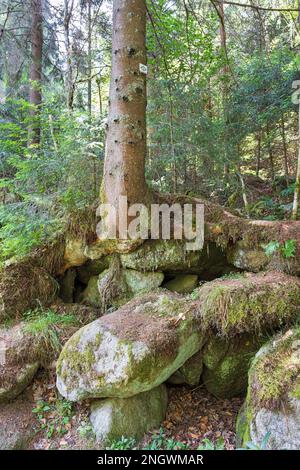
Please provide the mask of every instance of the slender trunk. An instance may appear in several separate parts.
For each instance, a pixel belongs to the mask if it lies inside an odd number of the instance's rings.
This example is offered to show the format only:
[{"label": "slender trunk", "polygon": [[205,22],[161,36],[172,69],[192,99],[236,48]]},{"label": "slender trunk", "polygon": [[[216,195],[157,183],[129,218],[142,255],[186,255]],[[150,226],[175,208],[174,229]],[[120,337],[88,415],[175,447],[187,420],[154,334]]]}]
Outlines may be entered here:
[{"label": "slender trunk", "polygon": [[176,193],[177,191],[177,174],[176,155],[174,141],[174,129],[173,122],[174,118],[173,111],[173,100],[170,85],[168,85],[169,110],[169,118],[170,138],[170,142],[172,158],[172,172],[173,188],[173,192]]},{"label": "slender trunk", "polygon": [[293,204],[292,213],[292,220],[297,220],[299,206],[300,194],[300,102],[299,104],[299,116],[298,137],[298,154],[297,165],[296,182],[295,187]]},{"label": "slender trunk", "polygon": [[92,28],[91,7],[91,0],[88,0],[88,112],[90,117],[92,113],[92,59]]},{"label": "slender trunk", "polygon": [[281,119],[281,131],[283,147],[283,160],[284,172],[287,185],[288,187],[289,183],[289,178],[288,159],[287,150],[286,135],[284,117],[283,113]]},{"label": "slender trunk", "polygon": [[[127,196],[128,204],[149,202],[149,193],[145,179],[146,137],[146,61],[147,61],[145,40],[146,28],[146,0],[114,0],[113,5],[112,65],[109,98],[109,113],[108,117],[102,194],[102,202],[109,203],[114,206],[118,215],[119,200],[120,196]],[[106,222],[110,228],[115,226],[114,220],[108,216]]]},{"label": "slender trunk", "polygon": [[224,5],[223,0],[221,0],[219,4],[220,30],[221,49],[222,51],[223,59],[225,62],[222,73],[223,78],[222,89],[222,102],[223,106],[224,126],[224,130],[223,143],[225,164],[224,165],[224,171],[225,181],[229,182],[228,180],[230,169],[227,152],[227,142],[228,132],[227,134],[228,119],[227,104],[228,90],[227,79],[229,70],[229,66],[227,62],[227,36],[225,24]]},{"label": "slender trunk", "polygon": [[239,170],[237,173],[237,174],[239,178],[241,183],[242,193],[243,200],[246,214],[247,218],[249,218],[250,214],[249,206],[248,201],[244,179]]},{"label": "slender trunk", "polygon": [[69,4],[69,0],[64,0],[64,38],[66,53],[66,78],[67,100],[67,107],[69,111],[73,110],[74,95],[75,89],[75,85],[73,77],[72,56],[72,46],[70,38],[70,23],[72,15],[74,3],[74,0]]},{"label": "slender trunk", "polygon": [[260,131],[257,135],[257,141],[256,158],[256,176],[259,177],[260,168],[261,158],[261,134]]},{"label": "slender trunk", "polygon": [[274,181],[275,176],[274,163],[273,152],[273,148],[271,142],[271,138],[269,125],[267,125],[266,133],[267,137],[267,141],[269,157],[270,167],[270,172],[271,180]]},{"label": "slender trunk", "polygon": [[30,75],[30,79],[29,102],[31,106],[30,113],[31,121],[28,138],[29,145],[39,145],[41,136],[40,107],[42,100],[41,88],[42,68],[43,33],[43,29],[42,0],[31,0],[31,12],[32,16],[31,33],[31,54]]},{"label": "slender trunk", "polygon": [[103,108],[101,90],[101,74],[99,71],[99,77],[96,78],[96,82],[98,90],[99,106],[99,110],[101,116],[103,113]]}]

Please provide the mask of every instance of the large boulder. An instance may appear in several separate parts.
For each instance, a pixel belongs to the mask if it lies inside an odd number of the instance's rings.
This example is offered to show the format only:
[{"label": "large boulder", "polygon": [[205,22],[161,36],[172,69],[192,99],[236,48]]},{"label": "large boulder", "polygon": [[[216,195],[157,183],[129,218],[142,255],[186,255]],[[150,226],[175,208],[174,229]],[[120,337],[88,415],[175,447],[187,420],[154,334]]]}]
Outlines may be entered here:
[{"label": "large boulder", "polygon": [[90,419],[95,434],[98,441],[102,442],[106,442],[120,439],[124,436],[139,439],[147,432],[153,429],[158,428],[165,417],[168,399],[166,385],[161,385],[153,389],[128,398],[110,398],[94,401],[91,406],[91,412]]},{"label": "large boulder", "polygon": [[13,319],[18,317],[27,310],[33,309],[42,305],[50,305],[56,296],[59,288],[58,284],[42,267],[36,266],[28,262],[15,262],[3,269],[0,274],[0,323],[7,319]]},{"label": "large boulder", "polygon": [[57,365],[57,386],[61,394],[66,398],[72,401],[78,401],[88,398],[102,398],[111,397],[126,398],[154,388],[164,382],[192,356],[201,349],[204,342],[204,336],[199,319],[195,312],[193,303],[188,303],[183,297],[167,291],[160,290],[137,298],[115,312],[104,316],[76,332],[65,345],[60,355]]},{"label": "large boulder", "polygon": [[160,271],[174,273],[182,272],[199,273],[208,270],[216,273],[221,272],[226,264],[226,259],[220,248],[213,244],[207,244],[202,250],[196,251],[186,251],[186,242],[183,240],[148,240],[133,252],[127,253],[121,255],[121,262],[123,267],[140,271],[144,270],[149,271]]},{"label": "large boulder", "polygon": [[71,267],[75,267],[83,265],[87,261],[88,257],[84,253],[86,246],[85,241],[81,238],[67,238],[65,246],[64,261],[65,263],[64,268],[65,270]]},{"label": "large boulder", "polygon": [[32,412],[34,405],[32,398],[25,395],[27,394],[23,394],[12,402],[3,404],[0,405],[0,450],[23,450],[28,448],[31,440],[35,437],[36,433],[35,422],[35,418]]},{"label": "large boulder", "polygon": [[234,266],[239,269],[253,272],[257,272],[261,271],[268,266],[270,260],[267,256],[262,246],[250,246],[243,240],[241,240],[227,250],[227,256],[228,262]]},{"label": "large boulder", "polygon": [[10,401],[20,394],[31,382],[39,367],[43,348],[43,340],[37,336],[33,336],[25,331],[25,323],[21,323],[11,328],[4,328],[0,329],[0,402]]},{"label": "large boulder", "polygon": [[248,379],[248,372],[252,358],[256,353],[264,341],[263,337],[257,337],[247,334],[241,334],[229,340],[214,336],[211,337],[203,349],[202,358],[204,366],[202,377],[203,382],[207,390],[215,396],[219,398],[230,398],[246,394]]},{"label": "large boulder", "polygon": [[[129,269],[122,269],[119,274],[118,287],[117,291],[110,301],[112,306],[118,307],[127,303],[131,299],[138,294],[152,291],[161,286],[164,279],[164,274],[160,272],[141,272]],[[110,282],[106,283],[106,279],[110,276],[110,270],[106,269],[98,276],[92,276],[90,279],[86,288],[81,295],[84,302],[96,307],[102,307],[104,295],[103,290],[107,288],[107,284],[110,285]]]},{"label": "large boulder", "polygon": [[98,276],[91,276],[89,280],[87,286],[81,294],[80,293],[79,299],[83,301],[85,303],[92,306],[97,307],[101,307],[101,301],[100,294],[98,288]]},{"label": "large boulder", "polygon": [[258,335],[290,323],[296,320],[299,314],[300,306],[300,279],[281,273],[273,271],[264,273],[239,275],[240,277],[220,279],[204,284],[198,291],[198,306],[205,327],[211,328],[219,335],[225,337],[232,337],[238,334],[247,333]]},{"label": "large boulder", "polygon": [[277,336],[260,349],[253,362],[249,374],[249,382],[246,402],[239,415],[237,425],[237,433],[239,444],[246,445],[249,441],[260,447],[263,441],[267,441],[267,448],[274,450],[280,449],[295,450],[300,450],[300,328],[298,327]]},{"label": "large boulder", "polygon": [[282,248],[284,248],[284,243],[279,244],[279,248],[270,256],[267,256],[266,251],[266,247],[269,243],[264,243],[254,244],[248,241],[243,240],[239,240],[232,246],[227,249],[227,258],[228,262],[237,268],[240,269],[253,272],[258,272],[264,270],[275,270],[289,274],[296,275],[300,275],[300,261],[299,256],[284,257],[282,253]]}]

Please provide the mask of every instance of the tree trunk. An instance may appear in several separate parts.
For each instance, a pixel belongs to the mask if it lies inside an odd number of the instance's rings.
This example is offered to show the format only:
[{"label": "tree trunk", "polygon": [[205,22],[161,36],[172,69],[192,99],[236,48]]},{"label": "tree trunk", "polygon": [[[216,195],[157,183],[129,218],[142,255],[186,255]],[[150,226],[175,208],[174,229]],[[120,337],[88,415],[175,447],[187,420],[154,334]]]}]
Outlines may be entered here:
[{"label": "tree trunk", "polygon": [[230,169],[227,152],[227,135],[228,137],[227,128],[228,122],[227,101],[228,93],[227,78],[229,70],[229,66],[227,62],[227,37],[225,24],[224,5],[223,0],[221,0],[219,4],[220,31],[221,48],[223,56],[223,60],[225,60],[225,64],[223,68],[222,75],[223,75],[222,92],[223,115],[224,117],[224,134],[223,138],[224,154],[225,163],[224,166],[224,173],[225,181],[229,182],[228,181]]},{"label": "tree trunk", "polygon": [[270,174],[272,182],[274,181],[275,175],[274,163],[273,150],[271,142],[271,137],[269,125],[267,125],[266,133],[267,139],[268,150],[270,166]]},{"label": "tree trunk", "polygon": [[299,206],[300,192],[300,103],[299,106],[299,134],[298,147],[299,145],[298,152],[297,168],[296,181],[294,195],[293,205],[292,214],[292,220],[297,220]]},{"label": "tree trunk", "polygon": [[70,23],[73,11],[74,4],[74,0],[69,4],[69,0],[64,0],[64,38],[66,53],[66,64],[67,68],[66,73],[66,78],[67,100],[67,107],[69,111],[73,111],[73,103],[74,99],[75,85],[73,77],[72,56],[72,45],[70,39]]},{"label": "tree trunk", "polygon": [[92,110],[92,59],[92,28],[91,7],[91,0],[88,0],[88,112],[89,116],[91,116]]},{"label": "tree trunk", "polygon": [[287,151],[286,134],[285,127],[284,116],[282,113],[281,122],[281,132],[282,136],[283,152],[283,160],[284,172],[286,180],[287,186],[289,185],[289,177],[288,160]]},{"label": "tree trunk", "polygon": [[[109,203],[114,206],[118,215],[119,196],[127,196],[128,205],[136,203],[146,203],[149,199],[149,192],[146,185],[145,178],[146,136],[146,72],[145,67],[147,58],[145,41],[146,27],[146,0],[114,0],[113,5],[112,65],[109,98],[109,111],[107,129],[102,196],[102,202]],[[110,228],[113,224],[113,220],[109,220]]]},{"label": "tree trunk", "polygon": [[260,168],[261,158],[261,132],[258,132],[257,135],[257,142],[256,159],[256,176],[259,177]]},{"label": "tree trunk", "polygon": [[31,12],[32,16],[31,31],[31,54],[30,75],[30,79],[29,102],[31,106],[30,113],[32,121],[29,128],[29,134],[28,139],[29,145],[39,145],[40,143],[41,132],[40,121],[40,107],[42,100],[41,86],[42,70],[43,33],[43,29],[42,0],[31,0]]}]

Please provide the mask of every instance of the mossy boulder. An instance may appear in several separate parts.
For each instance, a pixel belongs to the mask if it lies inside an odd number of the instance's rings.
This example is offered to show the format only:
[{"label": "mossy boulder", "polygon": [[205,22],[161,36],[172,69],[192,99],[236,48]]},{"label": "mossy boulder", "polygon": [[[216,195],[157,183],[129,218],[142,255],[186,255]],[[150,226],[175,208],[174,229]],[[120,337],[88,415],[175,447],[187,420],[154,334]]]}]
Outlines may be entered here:
[{"label": "mossy boulder", "polygon": [[226,260],[222,251],[213,244],[207,244],[202,250],[196,251],[186,251],[186,242],[183,240],[148,240],[135,250],[135,251],[121,255],[121,262],[123,267],[140,271],[160,271],[174,273],[180,272],[197,273],[202,272],[210,268],[219,264],[218,270],[223,269],[220,267],[226,264]]},{"label": "mossy boulder", "polygon": [[16,365],[8,370],[8,367],[3,371],[4,375],[0,380],[0,403],[11,401],[24,391],[24,390],[32,381],[36,373],[39,368],[39,363],[37,362],[35,363],[21,365],[23,366]]},{"label": "mossy boulder", "polygon": [[252,359],[264,341],[262,337],[254,337],[248,334],[243,334],[229,340],[214,336],[207,343],[204,348],[202,353],[204,368],[202,378],[204,384],[208,391],[218,398],[230,398],[245,395],[247,390],[248,376],[248,372],[250,365]]},{"label": "mossy boulder", "polygon": [[[110,302],[113,307],[118,307],[125,304],[136,295],[143,292],[145,293],[157,289],[162,283],[164,278],[164,274],[159,272],[142,272],[126,269],[122,269],[119,276],[118,291],[114,297]],[[96,307],[101,307],[103,302],[103,289],[106,289],[105,281],[106,277],[110,275],[109,269],[105,269],[99,276],[92,276],[90,279],[86,288],[81,295],[84,302]]]},{"label": "mossy boulder", "polygon": [[164,382],[192,356],[202,348],[205,334],[202,330],[201,323],[193,308],[191,303],[187,303],[183,297],[164,290],[160,290],[138,297],[115,312],[106,315],[76,332],[65,345],[60,355],[57,365],[57,387],[61,394],[66,398],[73,401],[78,401],[88,398],[104,398],[109,397],[126,398],[154,388]]},{"label": "mossy boulder", "polygon": [[262,246],[250,246],[243,240],[239,240],[234,246],[230,247],[227,251],[227,256],[228,262],[237,268],[243,270],[254,272],[258,272],[263,270],[269,264],[270,260],[267,256]]},{"label": "mossy boulder", "polygon": [[81,238],[67,238],[65,246],[64,261],[64,271],[71,267],[75,267],[83,265],[87,261],[88,257],[84,253],[86,246],[85,241]]},{"label": "mossy boulder", "polygon": [[219,335],[225,337],[231,337],[242,333],[261,334],[294,322],[298,317],[300,309],[300,279],[278,272],[267,272],[255,274],[250,273],[234,278],[218,279],[203,285],[197,292],[199,310],[205,327],[213,329]]},{"label": "mossy boulder", "polygon": [[198,283],[198,276],[193,274],[181,274],[179,275],[178,275],[173,279],[167,282],[164,286],[167,289],[173,292],[177,292],[182,294],[186,294],[190,293],[197,287]]},{"label": "mossy boulder", "polygon": [[0,273],[0,323],[8,319],[15,319],[28,310],[33,309],[37,307],[50,305],[58,294],[59,285],[45,269],[34,265],[29,262],[15,262],[4,268]]},{"label": "mossy boulder", "polygon": [[130,269],[124,269],[123,274],[125,281],[132,296],[136,295],[142,292],[148,292],[156,289],[162,285],[164,278],[164,274],[161,272],[142,272]]},{"label": "mossy boulder", "polygon": [[95,307],[101,307],[101,301],[100,294],[98,288],[98,276],[91,276],[89,280],[87,286],[80,296],[83,302]]},{"label": "mossy boulder", "polygon": [[31,382],[41,363],[43,356],[47,355],[44,347],[42,338],[38,336],[34,336],[26,331],[26,324],[22,322],[14,326],[0,329],[0,402],[5,402],[11,400],[21,393]]},{"label": "mossy boulder", "polygon": [[13,401],[5,404],[1,403],[0,408],[0,450],[24,450],[28,448],[32,440],[36,435],[36,419],[32,411],[34,404],[33,400],[25,393]]},{"label": "mossy boulder", "polygon": [[260,447],[268,432],[267,448],[274,450],[280,449],[295,450],[300,450],[300,327],[295,328],[276,336],[260,349],[256,355],[249,372],[249,381],[246,401],[239,415],[237,423],[237,431],[239,442],[245,445],[250,441]]},{"label": "mossy boulder", "polygon": [[124,436],[139,439],[147,432],[153,429],[158,428],[165,417],[168,399],[166,385],[161,385],[153,389],[128,398],[110,398],[94,401],[91,406],[91,411],[90,420],[98,442],[108,442],[112,440],[119,440]]},{"label": "mossy boulder", "polygon": [[[268,243],[267,242],[263,243],[255,244],[249,240],[239,240],[232,246],[227,249],[227,259],[229,263],[239,269],[254,272],[258,272],[263,270],[268,271],[274,270],[293,275],[300,275],[300,261],[299,256],[297,256],[286,258],[280,249],[274,252],[271,256],[267,256],[265,247]],[[284,247],[284,243],[283,240],[279,246]]]},{"label": "mossy boulder", "polygon": [[168,379],[168,383],[176,385],[185,384],[192,386],[198,385],[199,383],[203,368],[203,358],[202,351],[200,351],[194,355],[186,361],[184,365],[179,369]]}]

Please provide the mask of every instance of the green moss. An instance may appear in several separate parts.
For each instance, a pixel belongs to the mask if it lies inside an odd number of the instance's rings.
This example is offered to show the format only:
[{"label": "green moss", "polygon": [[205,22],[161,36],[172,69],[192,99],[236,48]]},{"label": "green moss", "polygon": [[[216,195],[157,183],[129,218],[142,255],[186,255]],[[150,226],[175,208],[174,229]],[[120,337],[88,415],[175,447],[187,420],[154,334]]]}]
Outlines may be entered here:
[{"label": "green moss", "polygon": [[267,352],[259,357],[255,360],[251,369],[250,375],[252,386],[252,400],[256,406],[264,406],[268,408],[276,409],[289,393],[296,395],[299,393],[298,380],[300,372],[300,362],[298,356],[300,333],[300,328],[293,331],[292,335],[286,338],[281,338],[276,342],[269,343]]},{"label": "green moss", "polygon": [[204,285],[199,291],[199,304],[204,326],[216,328],[219,334],[223,336],[231,336],[245,332],[260,334],[271,328],[277,328],[290,322],[298,317],[300,305],[300,285],[298,280],[278,273],[268,273],[264,274],[253,275],[243,278],[218,280]]}]

